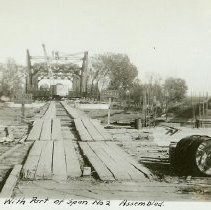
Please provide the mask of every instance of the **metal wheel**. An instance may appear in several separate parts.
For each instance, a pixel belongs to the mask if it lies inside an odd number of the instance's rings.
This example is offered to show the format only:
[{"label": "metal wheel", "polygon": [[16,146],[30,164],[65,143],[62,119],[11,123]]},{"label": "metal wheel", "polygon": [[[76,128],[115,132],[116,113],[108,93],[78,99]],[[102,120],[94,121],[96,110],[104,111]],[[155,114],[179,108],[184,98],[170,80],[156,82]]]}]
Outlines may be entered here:
[{"label": "metal wheel", "polygon": [[199,146],[196,151],[196,164],[200,172],[206,175],[211,176],[211,139],[208,140],[203,142],[199,145]]},{"label": "metal wheel", "polygon": [[182,139],[178,142],[176,147],[173,153],[173,157],[171,157],[170,162],[173,167],[179,174],[180,175],[205,175],[210,176],[211,174],[211,138],[207,136],[194,135]]}]

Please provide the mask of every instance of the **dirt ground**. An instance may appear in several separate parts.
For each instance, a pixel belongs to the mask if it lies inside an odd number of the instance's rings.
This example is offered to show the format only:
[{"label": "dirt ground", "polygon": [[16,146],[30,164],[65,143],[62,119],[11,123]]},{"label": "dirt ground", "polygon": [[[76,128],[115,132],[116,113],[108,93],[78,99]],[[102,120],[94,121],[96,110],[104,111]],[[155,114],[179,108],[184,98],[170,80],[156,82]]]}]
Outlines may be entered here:
[{"label": "dirt ground", "polygon": [[[152,199],[157,200],[168,200],[172,201],[181,200],[191,201],[195,200],[202,201],[211,199],[211,179],[207,177],[181,177],[175,174],[170,165],[169,160],[168,147],[172,137],[166,134],[166,128],[162,127],[150,128],[138,130],[131,128],[125,128],[115,127],[107,130],[113,137],[115,143],[140,163],[141,163],[151,170],[155,176],[154,176],[153,180],[120,182],[104,182],[94,178],[93,176],[89,177],[82,177],[74,180],[70,180],[66,183],[51,180],[29,181],[19,181],[19,182],[14,191],[14,195],[19,197],[24,196],[29,197],[36,196],[53,198],[74,199],[119,199],[142,200]],[[114,110],[112,113],[112,121],[128,121],[135,120],[141,113],[132,113],[124,112],[124,110]],[[10,108],[2,106],[1,103],[0,116],[4,116],[5,124],[10,122],[17,123],[19,126],[20,121],[13,120],[17,118],[19,109],[14,110]],[[98,110],[86,111],[91,116],[100,120],[105,124],[107,119],[107,111]],[[26,111],[26,116],[32,116],[27,118],[31,120],[38,110],[36,109],[30,109]],[[8,149],[8,145],[0,145],[2,153]],[[22,151],[26,154],[29,147],[25,145]],[[182,134],[178,133],[178,139],[181,138]],[[185,134],[189,133],[189,129]]]},{"label": "dirt ground", "polygon": [[[142,116],[141,112],[136,111],[132,111],[118,110],[115,109],[111,110],[111,120],[110,118],[111,123],[116,122],[129,123]],[[92,118],[97,119],[99,119],[103,124],[107,124],[107,120],[108,112],[107,110],[82,110]]]},{"label": "dirt ground", "polygon": [[99,199],[108,200],[118,199],[141,200],[147,200],[151,199],[155,200],[176,201],[206,201],[211,199],[211,179],[203,177],[180,177],[173,172],[168,160],[168,146],[159,146],[155,140],[153,134],[149,132],[132,129],[108,129],[114,139],[114,142],[118,145],[140,163],[141,163],[151,170],[155,176],[151,181],[147,179],[139,181],[116,181],[104,182],[91,176],[92,177],[83,177],[69,180],[64,183],[52,180],[28,181],[20,181],[16,187],[14,193],[18,197],[31,197],[38,196],[44,198],[47,194],[48,198],[75,199],[79,200],[82,199]]},{"label": "dirt ground", "polygon": [[[12,108],[8,106],[4,103],[0,103],[0,188],[3,186],[5,179],[8,175],[9,171],[10,172],[14,165],[18,164],[22,164],[25,159],[26,156],[31,145],[32,144],[24,143],[20,143],[19,141],[27,134],[28,130],[28,123],[33,120],[33,117],[39,112],[39,108],[26,108],[25,111],[25,120],[23,123],[21,120],[21,109],[19,108],[12,107],[14,108]],[[4,154],[14,147],[18,148],[15,150],[10,154],[3,158]],[[5,128],[6,126],[9,130],[10,135],[11,139],[10,138],[6,138]],[[4,142],[3,139],[7,139]]]},{"label": "dirt ground", "polygon": [[0,125],[7,126],[17,125],[21,125],[25,124],[31,120],[32,120],[34,116],[39,110],[39,108],[30,108],[26,107],[25,110],[25,123],[22,123],[21,120],[21,108],[11,107],[7,106],[7,104],[5,103],[0,102]]}]

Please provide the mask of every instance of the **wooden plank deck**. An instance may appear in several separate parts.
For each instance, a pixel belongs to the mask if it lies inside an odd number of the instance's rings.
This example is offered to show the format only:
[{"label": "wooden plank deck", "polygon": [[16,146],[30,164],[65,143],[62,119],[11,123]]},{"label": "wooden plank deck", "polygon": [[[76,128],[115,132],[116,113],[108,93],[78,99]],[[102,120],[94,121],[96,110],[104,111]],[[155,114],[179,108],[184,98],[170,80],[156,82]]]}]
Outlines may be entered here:
[{"label": "wooden plank deck", "polygon": [[6,181],[1,191],[0,195],[1,199],[3,197],[11,197],[13,191],[16,185],[18,180],[19,180],[20,173],[22,168],[22,165],[18,164],[19,165],[15,165]]},{"label": "wooden plank deck", "polygon": [[74,119],[75,126],[78,133],[82,141],[110,141],[114,139],[111,136],[99,123],[88,118],[76,118],[78,119]]},{"label": "wooden plank deck", "polygon": [[[71,138],[71,142],[73,139],[74,141],[77,140],[76,136],[72,133],[74,132],[71,132],[69,127],[65,126],[63,127],[62,128],[62,132],[63,140],[65,141],[66,140],[70,140]],[[68,134],[65,133],[69,132],[68,133]]]},{"label": "wooden plank deck", "polygon": [[37,168],[35,175],[35,179],[50,179],[52,176],[52,165],[53,147],[53,141],[47,141],[47,142],[43,148],[42,151]]},{"label": "wooden plank deck", "polygon": [[[79,158],[75,150],[74,145],[72,141],[74,137],[69,128],[67,126],[65,129],[61,127],[61,123],[59,118],[56,118],[56,106],[55,102],[51,102],[45,114],[42,119],[37,120],[32,129],[32,133],[30,139],[35,141],[34,145],[33,145],[22,170],[23,178],[32,180],[37,179],[52,179],[65,181],[69,177],[73,178],[82,176],[82,172],[80,166]],[[35,132],[36,131],[40,134],[35,137]],[[82,124],[81,120],[78,121]],[[85,138],[87,139],[88,134]]]},{"label": "wooden plank deck", "polygon": [[65,157],[64,145],[63,141],[54,141],[54,146],[53,163],[53,179],[58,180],[64,181],[67,180],[66,162]]},{"label": "wooden plank deck", "polygon": [[64,145],[65,153],[66,165],[67,173],[67,177],[72,177],[70,178],[79,177],[83,174],[82,173],[80,166],[80,163],[74,147],[72,136],[72,132],[71,134],[70,130],[67,130],[63,132]]},{"label": "wooden plank deck", "polygon": [[89,146],[87,142],[80,142],[79,144],[84,154],[87,158],[94,169],[98,175],[101,180],[108,181],[112,180],[111,181],[115,180],[114,176],[113,175],[109,169],[107,167],[98,157],[91,147]]},{"label": "wooden plank deck", "polygon": [[61,103],[65,109],[69,114],[72,118],[79,118],[80,116],[78,112],[75,110],[77,109],[75,109],[70,106],[65,102],[62,101]]},{"label": "wooden plank deck", "polygon": [[53,141],[58,140],[63,140],[61,130],[61,124],[60,119],[57,118],[53,118],[52,125],[52,139]]},{"label": "wooden plank deck", "polygon": [[27,141],[34,141],[39,140],[42,128],[43,123],[43,119],[38,119],[34,121],[33,126],[27,138]]},{"label": "wooden plank deck", "polygon": [[122,159],[128,162],[132,165],[142,173],[148,178],[153,178],[153,175],[148,168],[144,167],[143,165],[138,163],[128,154],[124,151],[118,146],[115,143],[111,142],[106,142],[107,146],[108,144],[111,149],[112,147],[116,154],[117,154],[122,157]]},{"label": "wooden plank deck", "polygon": [[56,116],[56,109],[55,102],[52,101],[49,106],[49,107],[46,112],[44,116],[45,119],[48,118],[52,119],[53,118]]},{"label": "wooden plank deck", "polygon": [[[106,131],[96,120],[92,120],[87,117],[82,117],[74,119],[75,125],[81,140],[84,141],[79,143],[83,152],[98,175],[100,179],[105,180],[143,180],[151,177],[151,172],[142,165],[136,162],[130,155],[125,152],[113,142],[107,140],[112,140],[111,136]],[[36,179],[46,179],[51,178],[58,180],[65,180],[69,177],[80,177],[82,174],[78,157],[75,150],[72,137],[73,136],[69,129],[62,129],[60,119],[56,118],[53,113],[55,112],[55,103],[51,103],[47,114],[44,118],[40,140],[48,142],[40,148],[42,152],[36,155],[31,155],[31,158],[34,162],[32,172]],[[73,110],[77,113],[76,109]]]},{"label": "wooden plank deck", "polygon": [[44,116],[41,117],[43,118],[39,118],[34,121],[33,126],[27,138],[27,141],[45,140],[51,140],[51,119],[55,117],[56,110],[55,109],[55,104],[56,103],[52,102],[48,105],[47,103],[45,106],[45,112]]},{"label": "wooden plank deck", "polygon": [[28,179],[31,180],[35,179],[35,175],[39,161],[43,148],[44,147],[45,147],[46,142],[44,141],[35,141],[35,142],[30,151],[26,161],[23,167],[22,171],[22,175],[24,179]]},{"label": "wooden plank deck", "polygon": [[104,138],[104,139],[109,141],[113,140],[112,136],[105,130],[107,129],[104,129],[104,128],[97,119],[90,119],[90,120],[95,127]]},{"label": "wooden plank deck", "polygon": [[48,102],[46,103],[40,108],[39,113],[38,112],[35,116],[35,119],[39,119],[43,117],[44,116],[46,112],[49,107],[49,104],[51,103]]},{"label": "wooden plank deck", "polygon": [[61,103],[66,110],[74,119],[76,129],[82,141],[102,141],[106,140],[110,141],[114,139],[112,137],[97,120],[90,119],[84,112],[76,108],[74,108],[70,106],[65,102],[61,102]]},{"label": "wooden plank deck", "polygon": [[143,180],[145,179],[145,175],[135,168],[130,162],[131,161],[127,161],[127,159],[124,159],[124,161],[122,161],[124,156],[126,156],[124,150],[123,152],[121,148],[116,147],[116,144],[114,143],[108,144],[105,142],[103,146],[104,148],[107,152],[107,154],[111,156],[115,161],[117,165],[122,171],[123,173],[127,173],[129,176],[131,180]]},{"label": "wooden plank deck", "polygon": [[126,168],[121,168],[118,163],[115,158],[115,156],[113,156],[105,150],[105,146],[104,142],[95,142],[93,143],[89,143],[89,145],[94,151],[98,157],[109,169],[113,174],[116,180],[129,180],[131,179],[127,171],[129,170]]},{"label": "wooden plank deck", "polygon": [[93,141],[93,139],[90,134],[85,127],[82,122],[80,118],[76,118],[78,119],[74,119],[75,127],[76,125],[76,130],[77,130],[80,137],[82,141]]},{"label": "wooden plank deck", "polygon": [[146,168],[143,165],[139,164],[134,160],[125,152],[114,143],[111,142],[107,144],[106,141],[111,141],[112,139],[111,135],[108,133],[98,121],[90,119],[86,116],[87,117],[77,115],[78,110],[73,108],[71,108],[66,104],[64,105],[70,114],[73,112],[73,116],[81,117],[74,119],[76,129],[82,141],[87,141],[87,143],[80,143],[80,146],[83,151],[85,156],[89,159],[89,161],[102,180],[110,180],[114,179],[119,180],[143,180],[152,176],[151,172]]},{"label": "wooden plank deck", "polygon": [[72,142],[70,141],[64,141],[65,156],[66,162],[67,177],[72,177],[70,178],[79,177],[83,174],[82,173],[80,166],[80,163],[76,153]]},{"label": "wooden plank deck", "polygon": [[86,118],[82,118],[83,125],[85,126],[88,132],[92,137],[93,140],[98,141],[105,140],[103,136],[101,134],[92,123],[90,119]]},{"label": "wooden plank deck", "polygon": [[52,119],[50,118],[45,118],[45,120],[44,120],[42,129],[40,139],[42,141],[50,141],[51,139],[51,127]]},{"label": "wooden plank deck", "polygon": [[79,143],[82,150],[85,156],[86,156],[101,180],[114,180],[112,179],[119,180],[146,180],[146,176],[149,179],[151,174],[145,167],[140,164],[136,163],[136,161],[131,158],[114,143],[108,143],[104,141],[100,141],[96,142],[81,142]]},{"label": "wooden plank deck", "polygon": [[31,149],[23,168],[22,173],[24,179],[32,180],[39,179],[52,179],[65,181],[68,177],[72,178],[79,177],[83,174],[82,173],[79,160],[74,147],[72,140],[70,139],[71,135],[68,135],[69,130],[64,137],[65,141],[62,140],[58,141],[36,141]]}]

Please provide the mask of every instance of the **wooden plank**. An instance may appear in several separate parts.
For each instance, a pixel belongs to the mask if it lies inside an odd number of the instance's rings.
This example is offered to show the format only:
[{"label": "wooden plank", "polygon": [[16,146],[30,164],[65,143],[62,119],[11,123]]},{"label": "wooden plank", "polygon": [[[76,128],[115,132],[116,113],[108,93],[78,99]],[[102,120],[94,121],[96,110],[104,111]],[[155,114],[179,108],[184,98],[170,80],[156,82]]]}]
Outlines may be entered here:
[{"label": "wooden plank", "polygon": [[76,140],[76,138],[74,134],[72,132],[69,127],[62,127],[62,133],[64,134],[62,134],[64,142],[66,140],[70,140],[71,138],[71,142],[73,140]]},{"label": "wooden plank", "polygon": [[24,179],[30,179],[30,180],[35,178],[35,174],[37,169],[38,161],[39,163],[40,156],[42,152],[42,150],[45,146],[46,142],[44,141],[36,141],[32,147],[30,151],[26,161],[24,165],[22,170],[22,174]]},{"label": "wooden plank", "polygon": [[55,118],[56,114],[56,111],[55,102],[52,101],[49,106],[44,116],[42,117],[45,119],[50,119]]},{"label": "wooden plank", "polygon": [[20,176],[21,168],[22,170],[22,165],[15,165],[9,176],[6,181],[1,191],[0,197],[7,197],[5,198],[11,197],[15,186],[16,186],[16,184]]},{"label": "wooden plank", "polygon": [[62,101],[61,103],[65,109],[69,114],[72,118],[79,118],[80,117],[78,113],[77,113],[75,109],[71,108],[69,105],[68,106],[66,102]]},{"label": "wooden plank", "polygon": [[124,165],[125,166],[122,166],[123,162],[122,160],[120,161],[119,162],[116,158],[116,155],[112,154],[110,150],[111,150],[111,148],[107,148],[105,142],[95,142],[98,144],[92,144],[92,147],[95,148],[99,150],[97,154],[99,154],[98,156],[103,159],[100,159],[107,165],[114,175],[117,180],[130,180],[131,178],[128,172],[128,168]]},{"label": "wooden plank", "polygon": [[29,155],[27,156],[35,156],[40,155],[44,145],[47,143],[44,142],[37,141],[35,142],[34,143],[31,148],[29,152]]},{"label": "wooden plank", "polygon": [[101,125],[97,119],[92,119],[90,120],[95,127],[100,133],[104,138],[104,139],[109,141],[113,140],[112,136],[107,132],[109,131],[105,131],[107,130]]},{"label": "wooden plank", "polygon": [[76,108],[74,108],[69,105],[65,102],[61,102],[61,103],[66,110],[73,119],[74,117],[74,119],[87,117],[87,115],[82,111]]},{"label": "wooden plank", "polygon": [[40,138],[41,141],[47,141],[51,140],[51,125],[52,121],[51,118],[46,118],[43,123],[43,125]]},{"label": "wooden plank", "polygon": [[99,158],[96,154],[91,148],[88,144],[87,142],[79,142],[79,144],[84,154],[87,158],[94,169],[98,175],[100,179],[106,181],[111,180],[115,180],[113,175],[109,169],[106,166]]},{"label": "wooden plank", "polygon": [[74,137],[72,134],[72,132],[68,129],[69,130],[65,130],[62,132],[64,141],[65,139],[64,143],[65,153],[66,160],[67,176],[70,177],[80,177],[82,174],[80,166],[80,163],[74,147],[73,141]]},{"label": "wooden plank", "polygon": [[92,123],[88,118],[83,118],[82,121],[84,125],[88,131],[91,136],[92,136],[93,140],[98,141],[104,140],[104,138],[98,131]]},{"label": "wooden plank", "polygon": [[66,163],[65,158],[64,146],[63,141],[54,141],[54,145],[53,158],[53,179],[57,180],[61,180],[62,181],[67,179]]},{"label": "wooden plank", "polygon": [[35,178],[38,179],[50,179],[52,176],[52,163],[53,145],[53,141],[47,141],[47,142],[45,146],[42,150],[42,151],[38,164],[37,169],[35,174]]},{"label": "wooden plank", "polygon": [[67,107],[69,108],[67,110],[70,115],[74,118],[79,118],[83,116],[81,115],[80,114],[76,109],[75,109],[71,107]]},{"label": "wooden plank", "polygon": [[65,109],[60,110],[59,111],[57,107],[56,114],[58,116],[65,116],[63,117],[67,116],[67,113]]},{"label": "wooden plank", "polygon": [[113,158],[110,154],[111,153],[107,153],[104,147],[105,143],[103,142],[89,142],[88,144],[93,150],[96,154],[107,167],[111,171],[114,176],[116,180],[130,180],[131,178],[128,174],[128,173],[123,171],[119,166],[119,165]]},{"label": "wooden plank", "polygon": [[56,118],[54,118],[52,122],[52,139],[53,141],[58,140],[63,140],[61,130],[61,124],[60,119]]},{"label": "wooden plank", "polygon": [[66,127],[62,129],[62,136],[63,140],[70,141],[72,142],[75,138],[72,132],[69,127]]},{"label": "wooden plank", "polygon": [[74,119],[74,124],[75,122],[76,129],[82,141],[93,141],[92,137],[90,135],[85,127],[82,122],[81,119],[77,118],[78,119]]},{"label": "wooden plank", "polygon": [[152,177],[153,179],[153,175],[151,171],[147,168],[133,159],[131,156],[119,148],[115,143],[111,142],[107,142],[105,143],[111,146],[109,147],[111,147],[125,159],[123,160],[126,160],[145,175],[147,177],[151,179]]},{"label": "wooden plank", "polygon": [[34,141],[39,140],[42,128],[43,123],[43,119],[38,119],[34,121],[33,126],[27,138],[27,141]]},{"label": "wooden plank", "polygon": [[[131,179],[134,178],[134,174],[132,173],[135,173],[130,166],[130,164],[125,160],[124,159],[122,156],[117,153],[115,152],[117,151],[114,152],[113,148],[109,146],[104,142],[103,148],[109,157],[110,156],[117,166],[119,171],[121,171],[121,173],[126,174],[127,178],[127,179]],[[130,175],[133,174],[133,176]],[[122,161],[123,160],[125,161]]]},{"label": "wooden plank", "polygon": [[69,141],[64,141],[64,145],[65,153],[66,162],[67,176],[72,178],[75,177],[79,177],[83,174],[82,173],[80,166],[79,160],[76,153],[74,146],[71,140]]},{"label": "wooden plank", "polygon": [[[143,173],[138,170],[126,159],[125,158],[125,154],[124,156],[121,154],[125,152],[120,150],[122,149],[121,148],[113,147],[113,144],[116,144],[114,143],[111,144],[109,145],[105,143],[104,148],[108,154],[110,154],[112,158],[119,166],[119,168],[123,173],[127,173],[133,181],[134,180],[142,180],[146,179],[146,178]],[[123,160],[125,161],[122,161]]]}]

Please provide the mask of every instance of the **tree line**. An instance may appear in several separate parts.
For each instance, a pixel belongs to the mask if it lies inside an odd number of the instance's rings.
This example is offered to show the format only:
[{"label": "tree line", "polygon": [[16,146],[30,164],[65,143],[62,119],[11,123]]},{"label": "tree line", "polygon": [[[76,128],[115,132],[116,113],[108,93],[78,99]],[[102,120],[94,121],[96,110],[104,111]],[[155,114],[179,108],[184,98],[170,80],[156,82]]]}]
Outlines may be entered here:
[{"label": "tree line", "polygon": [[7,63],[2,64],[1,62],[0,67],[0,96],[7,96],[11,98],[15,95],[15,94],[20,93],[23,91],[25,82],[25,67],[21,65],[18,65],[13,58],[8,58],[6,62]]},{"label": "tree line", "polygon": [[[140,104],[148,106],[149,104],[159,106],[165,106],[167,102],[170,103],[180,102],[186,95],[187,89],[186,81],[181,78],[174,78],[170,77],[163,81],[159,76],[155,74],[151,74],[148,79],[148,81],[144,82],[140,79],[141,75],[140,74],[138,78],[138,70],[136,66],[131,62],[129,58],[126,54],[114,53],[104,53],[95,55],[90,58],[90,63],[87,74],[87,87],[89,96],[94,97],[98,99],[100,98],[100,92],[103,90],[119,90],[120,100],[130,100],[131,103]],[[13,58],[9,58],[5,64],[0,64],[0,95],[12,97],[15,93],[23,91],[25,80],[25,67],[17,64]]]},{"label": "tree line", "polygon": [[128,56],[124,54],[105,53],[96,55],[91,58],[91,68],[89,69],[88,84],[88,90],[92,95],[107,89],[114,90],[118,90],[120,94],[120,99],[129,99],[134,103],[142,103],[151,104],[155,103],[161,106],[167,103],[165,102],[172,103],[179,102],[186,97],[186,93],[188,88],[185,80],[181,78],[176,78],[170,77],[163,81],[159,75],[155,74],[151,74],[148,79],[148,81],[144,82],[140,79],[141,75],[140,74],[138,78],[138,70],[136,66],[132,64]]}]

